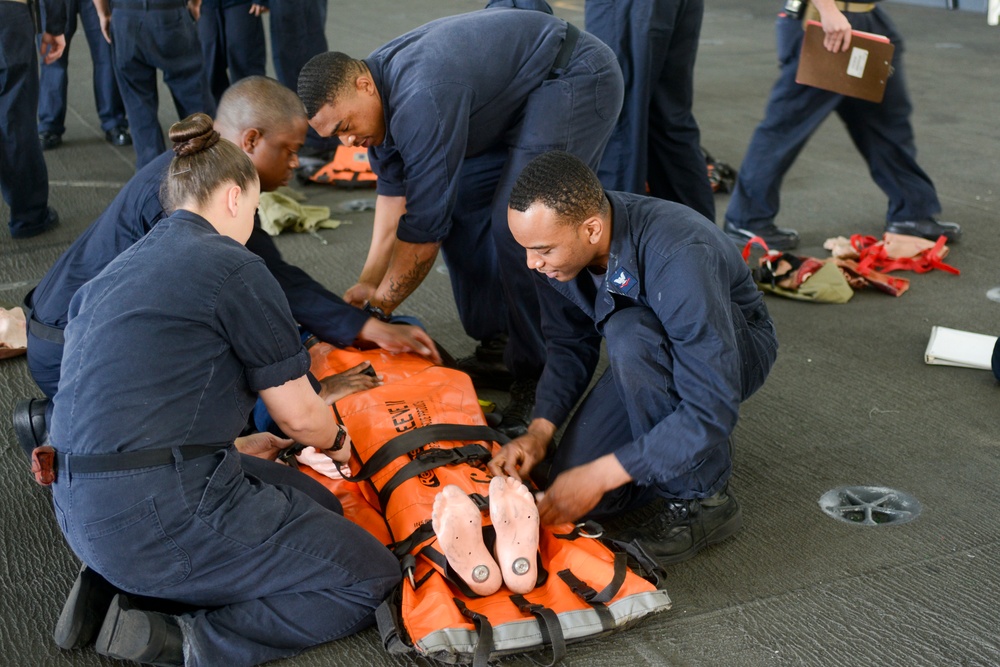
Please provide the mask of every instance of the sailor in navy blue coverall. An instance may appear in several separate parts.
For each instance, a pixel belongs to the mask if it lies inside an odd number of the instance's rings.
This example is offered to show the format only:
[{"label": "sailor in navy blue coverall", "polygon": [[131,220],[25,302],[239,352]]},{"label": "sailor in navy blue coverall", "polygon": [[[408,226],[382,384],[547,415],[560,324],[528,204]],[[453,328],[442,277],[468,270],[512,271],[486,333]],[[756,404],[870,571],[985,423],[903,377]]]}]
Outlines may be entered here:
[{"label": "sailor in navy blue coverall", "polygon": [[852,3],[848,12],[844,3],[831,0],[819,0],[814,3],[822,18],[826,48],[833,51],[848,50],[853,29],[887,36],[895,46],[892,75],[887,80],[883,102],[877,103],[851,98],[795,82],[803,38],[802,22],[783,13],[778,16],[776,28],[780,75],[771,92],[763,121],[755,130],[743,160],[725,216],[725,230],[742,245],[753,236],[761,236],[774,250],[795,248],[799,240],[796,230],[776,227],[775,221],[779,208],[781,182],[811,136],[832,111],[838,113],[856,147],[867,162],[872,178],[888,197],[885,231],[934,239],[943,234],[953,242],[962,234],[958,224],[933,219],[942,209],[932,181],[916,162],[916,146],[911,122],[912,104],[908,94],[903,63],[904,42],[887,14],[875,3]]},{"label": "sailor in navy blue coverall", "polygon": [[[38,105],[38,59],[35,41],[35,23],[28,5],[14,0],[0,0],[0,112],[0,188],[4,200],[10,208],[9,230],[13,238],[26,238],[43,233],[58,224],[58,214],[48,206],[48,174],[38,137],[36,116]],[[64,33],[66,18],[65,3],[60,0],[45,0],[42,4],[43,14],[41,51],[46,62],[53,62],[60,57],[65,47]]]},{"label": "sailor in navy blue coverall", "polygon": [[113,71],[111,49],[101,33],[100,21],[92,0],[67,0],[66,48],[61,58],[49,65],[42,65],[40,72],[40,88],[38,114],[38,131],[44,142],[59,144],[65,129],[65,120],[67,111],[68,73],[69,55],[71,40],[77,28],[77,16],[82,26],[91,56],[93,72],[93,90],[95,104],[101,127],[107,140],[116,145],[126,145],[131,142],[123,102]]},{"label": "sailor in navy blue coverall", "polygon": [[204,73],[203,59],[195,22],[201,0],[190,0],[187,4],[182,0],[94,0],[105,36],[111,45],[115,72],[131,129],[138,170],[165,151],[165,144],[158,117],[159,101],[157,86],[157,70],[162,71],[163,80],[171,92],[178,115],[182,118],[197,112],[215,114],[215,108]]},{"label": "sailor in navy blue coverall", "polygon": [[715,205],[700,141],[700,130],[692,112],[694,69],[704,10],[704,0],[585,0],[585,30],[600,38],[616,52],[622,69],[626,93],[622,113],[606,148],[598,174],[607,189],[644,194],[648,191],[651,195],[685,204],[711,220],[715,220]]},{"label": "sailor in navy blue coverall", "polygon": [[[63,351],[62,340],[71,298],[83,284],[96,275],[113,259],[152,229],[167,214],[159,192],[174,153],[169,150],[143,168],[131,179],[97,220],[88,227],[54,264],[26,300],[26,309],[30,309],[28,332],[28,365],[33,378],[50,399],[58,387]],[[258,220],[246,245],[249,250],[261,258],[282,289],[299,324],[322,340],[337,345],[349,345],[360,339],[397,351],[406,349],[436,356],[429,338],[417,327],[402,325],[385,325],[361,310],[347,304],[300,269],[284,261],[273,241],[261,228]],[[231,87],[220,107],[220,119],[228,115],[228,109],[251,103],[280,108],[285,93],[296,103],[299,117],[286,111],[287,126],[231,128],[223,133],[239,140],[249,130],[264,131],[256,146],[243,146],[257,160],[263,189],[272,190],[286,182],[297,163],[296,151],[302,145],[306,124],[301,107],[293,93],[271,79],[247,78]],[[264,139],[270,140],[272,153],[265,152]]]},{"label": "sailor in navy blue coverall", "polygon": [[[373,168],[379,177],[372,249],[356,290],[349,291],[347,297],[390,313],[422,282],[441,248],[455,291],[467,296],[456,299],[465,330],[475,338],[496,324],[495,317],[505,305],[509,342],[503,360],[516,378],[538,378],[545,358],[535,286],[506,224],[506,198],[519,171],[534,155],[557,147],[568,151],[596,167],[619,111],[623,92],[620,71],[612,51],[597,39],[544,12],[497,8],[436,20],[399,37],[360,61],[333,52],[313,58],[300,75],[299,88],[313,127],[323,136],[337,135],[346,143],[368,147]],[[485,239],[490,226],[497,251]],[[482,311],[469,313],[468,303],[478,304]],[[498,264],[500,285],[492,273]]]},{"label": "sailor in navy blue coverall", "polygon": [[[683,205],[637,194],[605,192],[594,174],[574,157],[557,151],[537,158],[522,173],[510,198],[510,227],[538,283],[548,352],[528,433],[505,446],[489,466],[497,474],[524,475],[547,454],[553,435],[585,393],[598,362],[602,337],[606,341],[609,366],[579,407],[554,453],[548,488],[538,506],[543,523],[557,523],[590,517],[614,517],[662,499],[684,509],[688,516],[709,514],[704,507],[728,507],[718,525],[732,532],[713,534],[719,540],[739,528],[739,508],[726,489],[732,470],[731,438],[742,403],[762,385],[776,357],[777,343],[773,323],[741,253],[712,222]],[[691,556],[703,544],[683,543],[674,556]],[[681,523],[664,528],[657,540],[670,534]]]},{"label": "sailor in navy blue coverall", "polygon": [[[198,608],[175,617],[131,609],[126,596],[114,597],[96,642],[98,653],[145,663],[194,666],[251,665],[298,654],[302,649],[354,633],[374,623],[374,611],[400,578],[397,559],[362,528],[288,484],[274,484],[255,475],[233,445],[259,392],[301,407],[303,401],[317,401],[299,422],[297,440],[324,450],[335,439],[336,423],[328,407],[302,382],[310,363],[284,296],[262,261],[197,213],[179,209],[123,253],[74,295],[66,335],[66,367],[53,415],[52,442],[60,458],[52,496],[59,526],[79,559],[124,592],[185,603]],[[135,618],[146,619],[154,630],[135,631]]]}]

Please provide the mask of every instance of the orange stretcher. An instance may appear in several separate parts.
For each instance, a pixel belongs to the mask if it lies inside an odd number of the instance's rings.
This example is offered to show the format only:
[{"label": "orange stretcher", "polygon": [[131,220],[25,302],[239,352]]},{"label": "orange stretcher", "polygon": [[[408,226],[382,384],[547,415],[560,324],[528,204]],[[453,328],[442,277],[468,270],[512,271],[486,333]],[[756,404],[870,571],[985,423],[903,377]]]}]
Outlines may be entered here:
[{"label": "orange stretcher", "polygon": [[662,586],[663,572],[653,560],[633,546],[603,542],[597,523],[540,527],[537,585],[529,594],[516,595],[504,587],[492,595],[477,597],[450,569],[438,546],[430,521],[434,497],[448,483],[461,487],[483,511],[484,539],[489,546],[492,537],[487,499],[490,477],[485,465],[506,438],[488,427],[470,378],[460,371],[439,367],[413,354],[392,355],[378,350],[340,349],[321,342],[310,349],[313,375],[321,379],[368,361],[384,381],[381,386],[343,398],[333,408],[351,436],[350,479],[331,479],[306,467],[302,468],[338,496],[348,518],[364,527],[398,555],[404,575],[401,585],[375,614],[384,645],[392,653],[418,654],[441,662],[483,664],[502,655],[549,649],[554,663],[564,657],[566,644],[620,630],[644,617],[670,609],[671,601]]}]

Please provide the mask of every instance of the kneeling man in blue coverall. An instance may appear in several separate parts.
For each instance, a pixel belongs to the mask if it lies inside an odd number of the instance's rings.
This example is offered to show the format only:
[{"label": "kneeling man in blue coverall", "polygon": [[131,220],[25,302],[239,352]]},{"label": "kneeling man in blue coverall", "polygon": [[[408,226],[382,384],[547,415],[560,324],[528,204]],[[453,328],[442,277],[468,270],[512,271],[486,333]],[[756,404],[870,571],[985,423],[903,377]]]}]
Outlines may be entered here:
[{"label": "kneeling man in blue coverall", "polygon": [[[748,268],[736,247],[714,223],[684,205],[645,196],[604,190],[590,167],[570,154],[556,151],[537,156],[520,174],[509,197],[509,226],[537,280],[547,355],[527,433],[506,444],[488,466],[493,473],[524,477],[540,462],[550,456],[549,485],[538,504],[542,523],[554,524],[586,517],[599,518],[612,538],[639,543],[663,563],[678,563],[741,529],[741,511],[728,485],[732,470],[732,435],[742,403],[762,385],[776,358],[777,344],[773,323]],[[586,390],[598,363],[601,338],[605,339],[610,364],[573,416],[558,446],[552,450],[554,435]]]}]

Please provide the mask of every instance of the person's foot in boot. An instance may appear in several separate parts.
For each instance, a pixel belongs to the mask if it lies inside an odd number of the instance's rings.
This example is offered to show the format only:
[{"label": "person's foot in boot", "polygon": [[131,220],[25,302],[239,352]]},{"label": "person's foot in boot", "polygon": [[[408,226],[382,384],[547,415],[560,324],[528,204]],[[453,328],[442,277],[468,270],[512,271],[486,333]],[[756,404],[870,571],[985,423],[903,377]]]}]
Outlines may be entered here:
[{"label": "person's foot in boot", "polygon": [[95,571],[83,565],[65,602],[53,634],[56,645],[65,650],[81,648],[94,642],[106,616],[112,600],[120,591]]},{"label": "person's foot in boot", "polygon": [[162,667],[175,667],[184,665],[183,646],[183,635],[175,617],[158,613],[133,609],[124,594],[118,594],[112,600],[96,641],[95,647],[98,653],[114,658]]},{"label": "person's foot in boot", "polygon": [[675,499],[659,498],[647,505],[610,520],[601,522],[605,529],[605,537],[624,542],[637,541],[662,564],[674,564],[689,559],[706,547],[720,542],[732,536],[742,528],[742,514],[735,497],[726,488],[711,497],[702,499]]},{"label": "person's foot in boot", "polygon": [[502,411],[503,418],[497,430],[511,438],[517,437],[526,433],[535,401],[535,391],[537,384],[537,378],[514,381],[510,387],[511,400]]},{"label": "person's foot in boot", "polygon": [[12,416],[13,428],[19,444],[29,460],[31,459],[33,450],[47,442],[47,426],[45,414],[51,399],[45,398],[33,398],[20,400],[15,406]]},{"label": "person's foot in boot", "polygon": [[737,227],[734,223],[727,221],[723,224],[725,233],[742,247],[754,237],[761,237],[770,250],[790,250],[796,248],[799,243],[799,236],[796,230],[783,228],[779,228],[773,224],[754,229]]},{"label": "person's foot in boot", "polygon": [[454,367],[469,375],[477,389],[490,389],[506,391],[513,381],[513,377],[504,364],[503,354],[507,344],[508,337],[502,334],[493,338],[484,340],[477,345],[474,354],[457,359]]}]

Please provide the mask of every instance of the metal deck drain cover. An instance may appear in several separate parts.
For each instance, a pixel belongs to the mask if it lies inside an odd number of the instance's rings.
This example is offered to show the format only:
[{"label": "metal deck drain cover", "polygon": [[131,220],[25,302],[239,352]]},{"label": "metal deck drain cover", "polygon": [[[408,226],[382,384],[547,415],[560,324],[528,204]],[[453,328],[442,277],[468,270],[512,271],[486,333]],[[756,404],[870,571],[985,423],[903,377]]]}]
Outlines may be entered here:
[{"label": "metal deck drain cover", "polygon": [[921,511],[920,503],[912,496],[906,493],[885,487],[869,486],[845,486],[827,492],[820,497],[819,504],[823,511],[834,518],[851,524],[873,526],[904,523],[915,519]]}]

